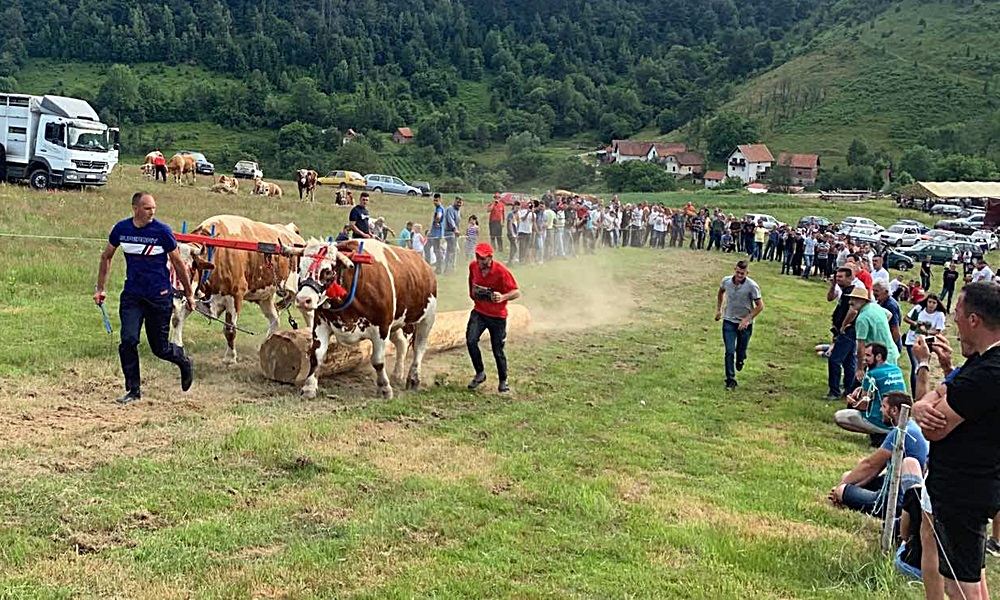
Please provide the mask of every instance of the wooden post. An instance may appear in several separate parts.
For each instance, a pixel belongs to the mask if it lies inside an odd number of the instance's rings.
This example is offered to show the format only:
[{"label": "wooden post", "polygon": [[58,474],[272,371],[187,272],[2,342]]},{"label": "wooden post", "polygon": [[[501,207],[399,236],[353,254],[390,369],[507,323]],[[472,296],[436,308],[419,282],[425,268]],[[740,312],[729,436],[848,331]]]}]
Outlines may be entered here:
[{"label": "wooden post", "polygon": [[897,425],[897,434],[892,453],[889,486],[886,502],[886,509],[883,526],[881,545],[882,551],[892,553],[894,549],[894,533],[895,515],[902,472],[903,452],[906,433],[906,428],[910,414],[910,406],[902,404]]}]

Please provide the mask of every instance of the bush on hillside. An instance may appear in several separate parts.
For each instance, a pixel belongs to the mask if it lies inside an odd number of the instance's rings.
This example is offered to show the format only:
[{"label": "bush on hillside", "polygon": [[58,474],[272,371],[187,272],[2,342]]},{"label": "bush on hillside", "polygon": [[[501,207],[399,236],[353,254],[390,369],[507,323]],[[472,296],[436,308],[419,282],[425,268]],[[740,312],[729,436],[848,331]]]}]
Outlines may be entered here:
[{"label": "bush on hillside", "polygon": [[658,164],[642,161],[630,161],[623,163],[617,163],[606,166],[602,172],[605,180],[610,191],[617,193],[622,192],[650,192],[671,191],[677,188],[677,180]]}]

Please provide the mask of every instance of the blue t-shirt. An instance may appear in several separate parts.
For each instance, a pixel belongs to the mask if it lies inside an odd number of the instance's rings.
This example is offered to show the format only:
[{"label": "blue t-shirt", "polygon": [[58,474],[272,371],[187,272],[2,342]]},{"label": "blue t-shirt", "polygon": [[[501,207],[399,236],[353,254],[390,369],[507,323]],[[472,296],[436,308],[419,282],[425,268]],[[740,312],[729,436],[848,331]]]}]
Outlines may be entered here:
[{"label": "blue t-shirt", "polygon": [[[927,460],[929,452],[929,444],[923,435],[920,428],[912,418],[907,422],[906,433],[903,444],[903,458],[909,457],[914,458],[918,461],[922,470],[926,467]],[[896,438],[899,432],[898,428],[893,427],[887,435],[881,447],[891,453],[895,444]]]},{"label": "blue t-shirt", "polygon": [[865,415],[867,421],[881,428],[887,428],[883,421],[881,410],[881,399],[885,394],[894,391],[906,392],[906,385],[904,376],[901,370],[896,364],[884,363],[868,370],[862,381],[862,388],[870,399]]},{"label": "blue t-shirt", "polygon": [[172,289],[167,265],[168,253],[177,248],[177,243],[169,226],[156,220],[141,228],[135,226],[131,217],[117,223],[110,232],[108,241],[112,246],[121,248],[125,257],[126,267],[126,278],[124,289],[127,293],[146,298],[156,298],[172,295]]},{"label": "blue t-shirt", "polygon": [[444,208],[441,206],[436,206],[435,208],[429,233],[431,238],[439,238],[443,237],[444,229]]},{"label": "blue t-shirt", "polygon": [[[369,225],[369,212],[363,205],[356,205],[351,211],[349,217],[349,222],[354,223],[358,229],[366,234],[370,234],[371,233]],[[352,237],[357,238],[362,237],[354,230]]]}]

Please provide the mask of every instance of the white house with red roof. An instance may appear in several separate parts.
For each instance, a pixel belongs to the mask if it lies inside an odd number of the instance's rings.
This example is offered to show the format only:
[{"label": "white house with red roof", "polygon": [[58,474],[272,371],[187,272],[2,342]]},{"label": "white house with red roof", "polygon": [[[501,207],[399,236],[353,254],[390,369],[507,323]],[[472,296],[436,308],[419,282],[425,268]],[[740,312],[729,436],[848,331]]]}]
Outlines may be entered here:
[{"label": "white house with red roof", "polygon": [[765,144],[747,144],[738,146],[729,156],[727,162],[727,177],[739,177],[745,185],[759,179],[772,167],[775,161],[773,156]]},{"label": "white house with red roof", "polygon": [[704,184],[706,189],[713,189],[719,187],[723,182],[726,177],[726,173],[722,171],[707,171],[704,176]]}]

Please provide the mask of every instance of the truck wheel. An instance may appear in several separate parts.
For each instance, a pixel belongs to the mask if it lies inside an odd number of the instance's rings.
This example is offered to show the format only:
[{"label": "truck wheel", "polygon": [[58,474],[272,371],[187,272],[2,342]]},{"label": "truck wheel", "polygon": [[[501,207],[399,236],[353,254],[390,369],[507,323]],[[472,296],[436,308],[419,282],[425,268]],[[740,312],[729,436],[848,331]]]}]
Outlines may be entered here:
[{"label": "truck wheel", "polygon": [[29,180],[30,187],[35,190],[41,191],[49,188],[51,181],[49,172],[45,169],[37,169],[31,173]]}]

